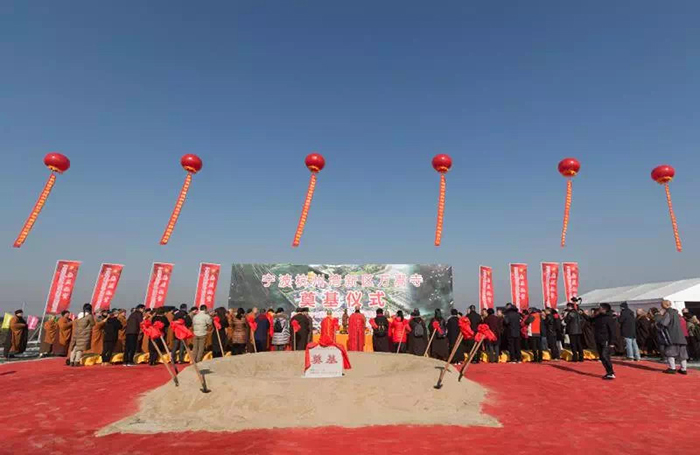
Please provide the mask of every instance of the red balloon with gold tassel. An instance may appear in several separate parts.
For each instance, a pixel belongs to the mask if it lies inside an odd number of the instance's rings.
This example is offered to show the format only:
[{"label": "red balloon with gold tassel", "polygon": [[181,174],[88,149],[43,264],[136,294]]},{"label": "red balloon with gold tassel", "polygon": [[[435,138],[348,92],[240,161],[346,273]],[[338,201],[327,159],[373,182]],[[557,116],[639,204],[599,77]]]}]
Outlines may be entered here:
[{"label": "red balloon with gold tassel", "polygon": [[434,246],[440,246],[441,242],[443,227],[445,202],[446,184],[446,179],[445,174],[452,168],[452,161],[450,156],[445,154],[438,154],[433,158],[432,163],[433,168],[440,174],[440,186],[438,204],[437,220],[436,224],[435,239]]},{"label": "red balloon with gold tassel", "polygon": [[305,165],[311,172],[310,180],[298,225],[294,237],[292,245],[294,247],[298,247],[304,230],[315,189],[317,177],[317,173],[321,171],[325,166],[325,160],[322,155],[314,152],[308,155],[305,159]]},{"label": "red balloon with gold tassel", "polygon": [[558,170],[567,180],[567,184],[564,215],[561,239],[561,247],[565,247],[571,205],[572,199],[572,178],[578,174],[581,166],[579,161],[574,158],[565,158],[558,163]]},{"label": "red balloon with gold tassel", "polygon": [[13,245],[16,248],[21,247],[29,234],[48,198],[56,180],[56,174],[62,174],[70,168],[70,161],[65,155],[55,152],[46,155],[44,159],[44,164],[52,171],[38,199],[23,226]]},{"label": "red balloon with gold tassel", "polygon": [[203,165],[202,161],[197,155],[191,154],[187,154],[181,157],[181,165],[187,174],[169,221],[167,225],[160,241],[160,245],[165,245],[168,243],[179,217],[187,195],[192,180],[192,176],[201,170]]},{"label": "red balloon with gold tassel", "polygon": [[682,252],[682,247],[681,240],[679,235],[677,223],[673,208],[669,184],[675,176],[675,171],[673,167],[668,165],[662,165],[653,169],[651,173],[652,179],[665,187],[665,191],[671,220],[676,248],[678,252]]}]

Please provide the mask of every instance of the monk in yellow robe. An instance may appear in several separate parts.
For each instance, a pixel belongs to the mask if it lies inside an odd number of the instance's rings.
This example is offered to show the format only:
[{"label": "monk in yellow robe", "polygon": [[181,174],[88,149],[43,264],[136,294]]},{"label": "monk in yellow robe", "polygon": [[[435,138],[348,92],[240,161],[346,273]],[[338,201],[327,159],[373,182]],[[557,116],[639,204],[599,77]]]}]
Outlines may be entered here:
[{"label": "monk in yellow robe", "polygon": [[69,353],[69,348],[72,336],[72,322],[70,318],[70,312],[66,310],[61,313],[61,315],[57,321],[58,331],[58,336],[55,342],[53,350],[54,355],[66,357]]},{"label": "monk in yellow robe", "polygon": [[12,357],[16,354],[21,354],[26,350],[28,337],[28,330],[27,323],[23,317],[23,310],[17,310],[10,321],[9,332],[6,337],[4,347],[4,356],[8,359]]},{"label": "monk in yellow robe", "polygon": [[43,338],[41,344],[40,356],[49,356],[53,354],[53,348],[57,338],[58,334],[58,326],[55,316],[49,316],[43,326]]}]

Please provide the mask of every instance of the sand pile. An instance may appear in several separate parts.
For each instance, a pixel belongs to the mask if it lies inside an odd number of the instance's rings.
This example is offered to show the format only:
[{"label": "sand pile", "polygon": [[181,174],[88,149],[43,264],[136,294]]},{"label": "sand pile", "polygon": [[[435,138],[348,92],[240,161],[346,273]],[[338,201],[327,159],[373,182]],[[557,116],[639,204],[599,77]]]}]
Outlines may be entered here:
[{"label": "sand pile", "polygon": [[173,432],[191,430],[226,431],[261,428],[306,427],[330,426],[357,427],[372,425],[410,424],[426,424],[499,426],[494,418],[481,413],[480,406],[486,392],[480,385],[464,379],[458,384],[455,371],[446,374],[443,389],[433,389],[442,362],[415,356],[380,353],[350,353],[351,368],[342,378],[310,379],[302,377],[304,352],[272,352],[215,359],[200,364],[212,393],[203,394],[194,370],[190,367],[180,373],[180,388],[171,382],[147,393],[140,400],[140,410],[136,414],[103,428],[98,434]]}]

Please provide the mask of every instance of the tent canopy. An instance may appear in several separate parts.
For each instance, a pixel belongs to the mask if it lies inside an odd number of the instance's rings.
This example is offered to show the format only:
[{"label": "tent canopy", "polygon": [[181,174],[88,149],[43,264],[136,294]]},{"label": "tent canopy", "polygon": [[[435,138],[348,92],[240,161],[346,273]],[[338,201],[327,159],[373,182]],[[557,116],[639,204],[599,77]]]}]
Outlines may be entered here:
[{"label": "tent canopy", "polygon": [[682,280],[656,283],[651,283],[603,289],[598,289],[579,295],[583,300],[582,306],[587,307],[596,306],[603,302],[616,306],[624,302],[633,305],[654,304],[666,299],[674,303],[674,307],[679,308],[685,307],[684,301],[700,301],[700,277]]}]

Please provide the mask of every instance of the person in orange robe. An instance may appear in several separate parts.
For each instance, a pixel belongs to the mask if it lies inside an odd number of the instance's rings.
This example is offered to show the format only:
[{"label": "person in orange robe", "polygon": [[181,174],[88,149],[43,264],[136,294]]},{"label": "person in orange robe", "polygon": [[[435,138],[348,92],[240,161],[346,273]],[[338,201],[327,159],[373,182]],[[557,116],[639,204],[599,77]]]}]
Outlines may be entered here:
[{"label": "person in orange robe", "polygon": [[365,316],[360,312],[360,308],[356,306],[355,312],[349,317],[347,327],[348,336],[347,349],[349,351],[364,351],[366,321]]},{"label": "person in orange robe", "polygon": [[338,320],[332,316],[332,311],[328,310],[326,318],[323,319],[321,323],[321,337],[328,336],[335,344],[336,336],[336,331],[338,330],[339,326]]},{"label": "person in orange robe", "polygon": [[269,329],[268,344],[269,350],[273,350],[272,339],[272,338],[274,334],[274,317],[275,313],[273,309],[269,308],[267,311],[266,315],[269,322]]},{"label": "person in orange robe", "polygon": [[70,318],[70,312],[66,310],[62,312],[60,317],[57,322],[58,330],[58,336],[56,340],[52,351],[55,355],[64,357],[68,355],[70,342],[72,337],[72,322]]},{"label": "person in orange robe", "polygon": [[6,336],[4,347],[4,355],[6,359],[13,358],[15,354],[20,354],[25,352],[28,340],[28,326],[26,321],[23,317],[23,311],[18,309],[10,320],[9,330]]},{"label": "person in orange robe", "polygon": [[125,348],[126,336],[125,332],[126,330],[127,319],[126,314],[126,310],[120,309],[117,318],[121,324],[121,328],[118,332],[118,336],[117,341],[115,345],[113,353],[123,353]]},{"label": "person in orange robe", "polygon": [[166,336],[165,336],[167,347],[167,352],[172,352],[174,344],[174,332],[172,329],[172,324],[174,317],[175,308],[171,308],[165,315],[168,321],[168,325],[166,329]]},{"label": "person in orange robe", "polygon": [[89,348],[85,353],[91,353],[95,354],[102,355],[103,350],[104,334],[104,326],[106,322],[108,315],[109,314],[107,310],[102,310],[99,315],[96,316],[95,324],[92,329],[91,336],[91,340]]},{"label": "person in orange robe", "polygon": [[44,333],[44,337],[41,344],[41,349],[40,356],[42,357],[49,356],[53,355],[53,347],[58,335],[58,327],[56,319],[54,316],[49,316],[43,326]]}]

